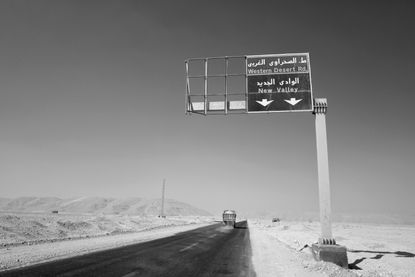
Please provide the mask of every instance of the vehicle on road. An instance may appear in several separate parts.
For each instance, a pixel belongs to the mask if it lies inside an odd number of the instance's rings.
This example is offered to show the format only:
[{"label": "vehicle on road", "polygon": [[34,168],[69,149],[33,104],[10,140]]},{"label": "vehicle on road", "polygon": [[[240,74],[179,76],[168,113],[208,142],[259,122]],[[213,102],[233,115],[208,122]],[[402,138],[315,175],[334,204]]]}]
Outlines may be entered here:
[{"label": "vehicle on road", "polygon": [[223,213],[223,221],[225,225],[235,227],[236,219],[236,212],[233,210],[225,210]]}]

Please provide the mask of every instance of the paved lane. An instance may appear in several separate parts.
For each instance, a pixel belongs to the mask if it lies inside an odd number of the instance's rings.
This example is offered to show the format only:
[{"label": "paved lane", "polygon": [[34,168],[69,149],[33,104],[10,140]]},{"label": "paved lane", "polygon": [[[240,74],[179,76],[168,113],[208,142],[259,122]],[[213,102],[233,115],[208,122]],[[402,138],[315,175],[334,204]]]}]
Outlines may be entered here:
[{"label": "paved lane", "polygon": [[175,276],[179,277],[190,276],[255,276],[251,260],[251,248],[249,238],[249,232],[246,221],[238,223],[235,229],[218,224],[208,226],[185,232],[173,236],[133,245],[98,252],[85,255],[8,271],[0,272],[0,276],[6,277],[11,276],[123,276],[127,277],[140,276]]}]

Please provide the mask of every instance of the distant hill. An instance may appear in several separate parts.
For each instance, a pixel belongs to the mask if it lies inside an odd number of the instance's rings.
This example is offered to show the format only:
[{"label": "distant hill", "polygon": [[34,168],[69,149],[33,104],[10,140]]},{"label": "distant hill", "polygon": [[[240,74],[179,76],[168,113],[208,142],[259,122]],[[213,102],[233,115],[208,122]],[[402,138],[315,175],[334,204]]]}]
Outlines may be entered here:
[{"label": "distant hill", "polygon": [[[119,198],[84,197],[80,198],[64,199],[52,197],[21,197],[12,199],[6,198],[0,198],[0,211],[25,212],[50,212],[55,210],[66,213],[79,213],[102,214],[119,214],[149,216],[156,216],[160,214],[161,199],[129,198]],[[211,214],[206,211],[197,208],[185,203],[170,199],[165,199],[164,212],[166,216],[210,216]]]}]

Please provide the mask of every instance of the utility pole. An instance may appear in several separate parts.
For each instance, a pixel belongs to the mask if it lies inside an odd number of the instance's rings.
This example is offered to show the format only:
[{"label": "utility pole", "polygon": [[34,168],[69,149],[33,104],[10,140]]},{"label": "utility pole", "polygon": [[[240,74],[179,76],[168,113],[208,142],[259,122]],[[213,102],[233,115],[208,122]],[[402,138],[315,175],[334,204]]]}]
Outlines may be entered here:
[{"label": "utility pole", "polygon": [[165,194],[165,187],[166,181],[167,180],[163,179],[162,192],[161,207],[161,211],[160,216],[161,218],[165,218],[164,212],[164,208]]}]

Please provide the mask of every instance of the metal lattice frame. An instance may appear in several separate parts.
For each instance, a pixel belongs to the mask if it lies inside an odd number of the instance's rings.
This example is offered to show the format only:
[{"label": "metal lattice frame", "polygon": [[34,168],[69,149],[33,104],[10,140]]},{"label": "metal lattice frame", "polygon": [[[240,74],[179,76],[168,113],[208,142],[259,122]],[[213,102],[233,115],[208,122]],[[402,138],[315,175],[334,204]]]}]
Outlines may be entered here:
[{"label": "metal lattice frame", "polygon": [[[218,114],[239,113],[247,113],[248,106],[245,103],[243,109],[233,109],[229,100],[230,96],[241,96],[244,98],[244,102],[247,103],[248,96],[247,89],[247,78],[246,67],[242,73],[229,73],[229,59],[243,59],[246,65],[246,56],[224,56],[222,57],[194,58],[188,59],[185,61],[186,79],[186,113],[189,114],[193,113],[205,115],[210,114]],[[245,79],[245,88],[243,92],[237,93],[229,93],[229,83],[228,81],[230,77],[235,77],[237,76],[243,76]],[[222,92],[209,93],[208,88],[208,80],[212,77],[224,77],[224,86]],[[209,60],[224,60],[225,67],[224,74],[209,74],[208,72]],[[196,78],[203,79],[204,83],[204,88],[203,95],[197,94],[193,94],[190,85],[190,80]],[[204,64],[204,75],[192,75],[189,68],[189,62],[202,61]],[[209,110],[209,96],[223,97],[223,110]],[[203,101],[197,103],[203,103],[203,109],[195,109],[193,98],[195,97],[203,97]]]}]

